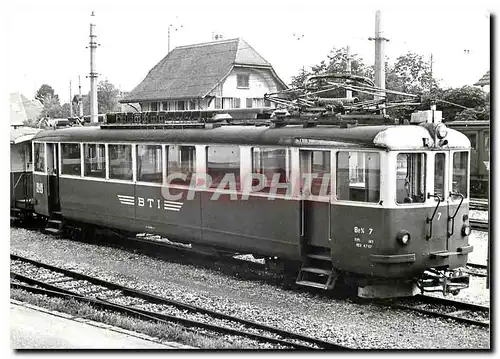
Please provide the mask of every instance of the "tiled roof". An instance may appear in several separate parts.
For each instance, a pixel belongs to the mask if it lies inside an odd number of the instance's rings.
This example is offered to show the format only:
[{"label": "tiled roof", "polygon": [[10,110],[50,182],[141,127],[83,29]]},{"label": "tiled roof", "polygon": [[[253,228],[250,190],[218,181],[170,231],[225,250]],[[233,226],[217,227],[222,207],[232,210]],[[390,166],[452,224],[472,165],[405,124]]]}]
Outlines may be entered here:
[{"label": "tiled roof", "polygon": [[234,65],[249,65],[268,68],[279,83],[284,84],[276,75],[270,64],[242,39],[234,39],[177,47],[151,69],[143,81],[137,86],[120,102],[125,103],[149,100],[157,100],[179,98],[203,98],[221,81],[228,76]]},{"label": "tiled roof", "polygon": [[11,126],[10,131],[10,142],[11,144],[15,144],[30,140],[39,132],[41,131],[41,129],[23,126],[21,127],[15,127]]},{"label": "tiled roof", "polygon": [[490,85],[490,71],[488,70],[475,84],[474,82],[474,86],[485,86]]}]

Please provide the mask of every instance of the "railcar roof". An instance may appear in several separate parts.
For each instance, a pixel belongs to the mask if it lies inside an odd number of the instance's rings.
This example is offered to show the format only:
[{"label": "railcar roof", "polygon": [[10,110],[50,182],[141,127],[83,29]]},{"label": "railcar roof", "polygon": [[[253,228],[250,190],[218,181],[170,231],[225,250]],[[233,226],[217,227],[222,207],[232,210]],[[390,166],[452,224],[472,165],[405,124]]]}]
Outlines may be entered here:
[{"label": "railcar roof", "polygon": [[[427,129],[420,126],[410,125],[404,126],[388,125],[383,126],[361,126],[345,128],[323,126],[308,128],[300,126],[288,126],[281,128],[270,128],[266,126],[225,126],[209,129],[102,129],[98,126],[78,127],[42,131],[33,139],[48,142],[101,142],[116,143],[139,142],[167,143],[208,144],[228,144],[277,146],[281,145],[300,146],[368,147],[389,149],[408,148],[422,148],[422,138],[428,138],[432,143],[432,139]],[[467,144],[460,142],[459,146],[468,146],[468,139],[456,131],[450,129],[450,132],[456,132],[464,138]]]}]

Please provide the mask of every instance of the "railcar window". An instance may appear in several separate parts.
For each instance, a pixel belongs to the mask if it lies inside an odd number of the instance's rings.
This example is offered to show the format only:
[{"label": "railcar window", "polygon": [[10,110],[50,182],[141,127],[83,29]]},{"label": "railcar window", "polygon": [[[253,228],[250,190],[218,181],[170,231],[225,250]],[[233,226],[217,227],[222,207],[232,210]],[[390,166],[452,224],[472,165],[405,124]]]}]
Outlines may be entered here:
[{"label": "railcar window", "polygon": [[170,145],[168,148],[168,169],[169,183],[173,184],[188,185],[190,184],[191,179],[196,167],[196,151],[194,146],[188,146]]},{"label": "railcar window", "polygon": [[61,143],[61,174],[81,176],[81,164],[80,143]]},{"label": "railcar window", "polygon": [[230,189],[235,188],[239,190],[240,188],[240,150],[238,146],[211,146],[206,148],[207,158],[207,173],[212,179],[211,188],[217,188],[223,179],[225,184],[224,189]]},{"label": "railcar window", "polygon": [[149,182],[156,183],[162,183],[163,179],[162,156],[162,145],[137,145],[136,150],[137,156],[136,160],[137,166],[137,181]]},{"label": "railcar window", "polygon": [[469,132],[464,132],[464,133],[469,139],[471,143],[471,150],[475,150],[476,149],[477,141],[477,133]]},{"label": "railcar window", "polygon": [[105,144],[84,144],[84,176],[89,177],[105,178],[106,172],[105,149]]},{"label": "railcar window", "polygon": [[489,131],[485,131],[484,134],[484,145],[485,151],[489,153],[490,151],[490,138]]},{"label": "railcar window", "polygon": [[273,187],[276,193],[283,194],[287,193],[288,188],[290,184],[290,149],[257,148],[252,148],[252,172],[253,176],[252,183],[252,192],[269,192]]},{"label": "railcar window", "polygon": [[468,179],[468,152],[455,152],[453,155],[453,170],[452,187],[452,191],[456,193],[460,193],[466,197],[468,193],[467,183]]},{"label": "railcar window", "polygon": [[445,153],[437,153],[435,157],[434,176],[434,194],[439,195],[444,200],[444,193],[445,173],[446,169],[445,162]]},{"label": "railcar window", "polygon": [[426,166],[426,158],[425,154],[419,153],[399,153],[397,157],[397,168],[396,173],[397,177],[396,182],[396,198],[398,204],[407,203],[421,203],[425,202]]},{"label": "railcar window", "polygon": [[43,143],[34,143],[34,150],[35,162],[34,167],[35,171],[41,172],[45,172],[45,144]]},{"label": "railcar window", "polygon": [[109,179],[115,179],[126,180],[130,181],[133,179],[132,160],[132,145],[108,145],[109,157]]},{"label": "railcar window", "polygon": [[329,196],[331,193],[331,183],[330,178],[331,174],[330,157],[330,151],[301,151],[300,161],[301,175],[301,188],[303,193],[309,191],[312,195],[319,196]]},{"label": "railcar window", "polygon": [[342,200],[347,200],[365,202],[378,202],[380,198],[380,157],[378,153],[366,152],[351,152],[341,151],[337,153],[337,184],[336,188],[337,192],[337,199]]}]

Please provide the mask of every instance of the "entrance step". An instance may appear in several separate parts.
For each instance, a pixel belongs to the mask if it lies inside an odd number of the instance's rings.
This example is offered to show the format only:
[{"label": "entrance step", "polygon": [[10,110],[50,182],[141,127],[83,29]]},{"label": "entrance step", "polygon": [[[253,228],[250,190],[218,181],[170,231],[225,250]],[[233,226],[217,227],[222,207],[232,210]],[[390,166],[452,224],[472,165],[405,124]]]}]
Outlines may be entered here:
[{"label": "entrance step", "polygon": [[332,274],[332,270],[323,269],[321,268],[308,267],[305,267],[301,268],[301,271],[313,273],[317,274],[326,275],[330,276]]},{"label": "entrance step", "polygon": [[327,261],[331,261],[331,256],[324,254],[307,254],[308,259],[309,258],[321,260]]},{"label": "entrance step", "polygon": [[55,235],[59,234],[62,231],[59,229],[47,227],[43,229],[45,230],[43,231],[48,232]]},{"label": "entrance step", "polygon": [[302,280],[303,281],[296,281],[296,284],[304,286],[312,287],[321,289],[326,290],[327,288],[325,284],[323,284],[315,282]]}]

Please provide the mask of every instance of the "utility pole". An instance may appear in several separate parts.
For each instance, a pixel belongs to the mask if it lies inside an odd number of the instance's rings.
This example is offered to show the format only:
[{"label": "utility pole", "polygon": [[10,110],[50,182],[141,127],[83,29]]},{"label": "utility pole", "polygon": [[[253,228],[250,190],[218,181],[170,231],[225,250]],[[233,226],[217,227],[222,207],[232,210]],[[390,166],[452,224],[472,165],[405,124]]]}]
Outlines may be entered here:
[{"label": "utility pole", "polygon": [[[383,36],[383,32],[381,22],[381,14],[380,10],[376,10],[375,29],[375,38],[370,37],[369,40],[375,40],[375,86],[385,91],[385,42],[389,40]],[[385,92],[380,92],[379,94],[374,96],[374,99],[384,99],[386,96]]]},{"label": "utility pole", "polygon": [[[346,52],[347,69],[346,69],[348,74],[351,74],[351,64],[350,51],[350,47],[351,46],[347,45]],[[351,99],[352,97],[352,91],[350,90],[346,90],[346,97],[347,99]]]},{"label": "utility pole", "polygon": [[431,52],[430,57],[430,88],[430,92],[432,92],[433,80],[433,55]]},{"label": "utility pole", "polygon": [[73,117],[73,113],[72,96],[72,92],[71,81],[70,79],[69,88],[69,94],[70,102],[69,100],[70,110],[70,116],[71,118]]},{"label": "utility pole", "polygon": [[78,99],[79,107],[79,115],[80,119],[83,119],[83,100],[81,92],[81,88],[80,75],[78,76],[79,82],[79,95]]},{"label": "utility pole", "polygon": [[[96,84],[98,75],[96,71],[95,64],[95,55],[96,49],[98,45],[95,33],[95,25],[91,21],[90,27],[90,40],[89,44],[90,50],[90,75],[89,73],[90,81],[90,111],[91,123],[98,123],[98,111],[97,92],[97,88]],[[91,20],[95,16],[93,11],[91,15]]]}]

